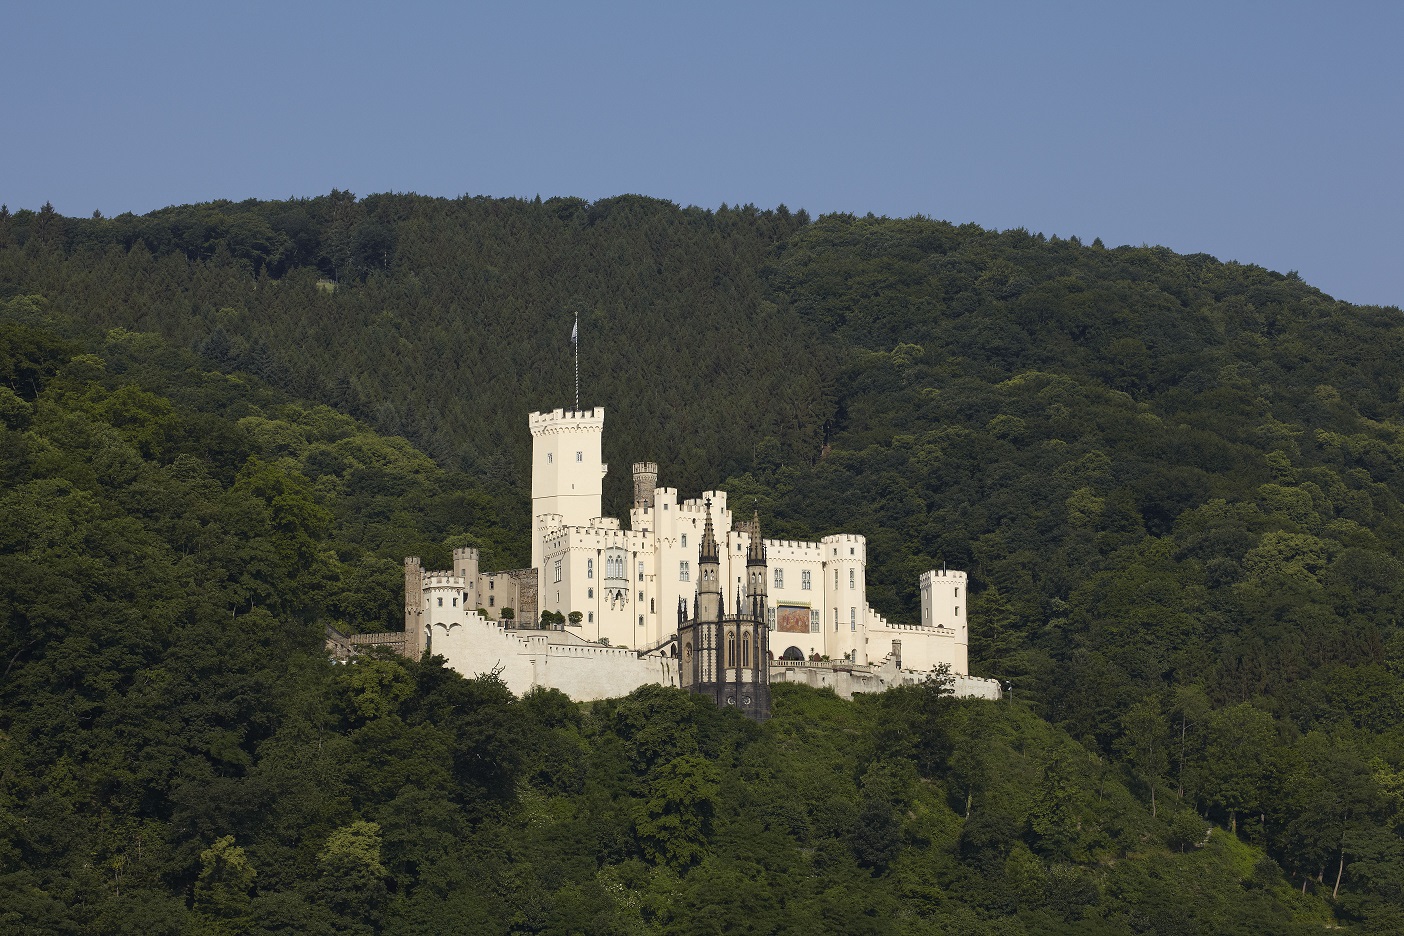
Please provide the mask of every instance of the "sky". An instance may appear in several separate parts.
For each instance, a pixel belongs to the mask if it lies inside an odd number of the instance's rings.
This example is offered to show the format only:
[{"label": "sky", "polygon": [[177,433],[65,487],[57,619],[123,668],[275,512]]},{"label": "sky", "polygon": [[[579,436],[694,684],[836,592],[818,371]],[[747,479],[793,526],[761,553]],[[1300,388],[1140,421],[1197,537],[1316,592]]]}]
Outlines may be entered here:
[{"label": "sky", "polygon": [[1392,2],[887,2],[512,3],[418,2],[37,3],[0,0],[0,200],[13,210],[51,203],[64,215],[144,213],[170,204],[315,195],[331,191],[600,198],[632,192],[711,209],[723,203],[902,217],[916,215],[1121,244],[1154,244],[1299,274],[1337,299],[1404,306],[1404,3]]}]

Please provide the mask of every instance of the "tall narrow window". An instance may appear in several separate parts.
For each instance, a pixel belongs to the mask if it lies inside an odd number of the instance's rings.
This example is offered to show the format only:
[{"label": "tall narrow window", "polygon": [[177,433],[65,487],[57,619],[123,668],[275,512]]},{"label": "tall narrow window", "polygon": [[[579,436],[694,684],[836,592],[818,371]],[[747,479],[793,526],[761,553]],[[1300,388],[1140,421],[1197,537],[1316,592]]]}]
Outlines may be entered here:
[{"label": "tall narrow window", "polygon": [[593,563],[593,558],[587,558],[587,579],[593,579],[594,566]]},{"label": "tall narrow window", "polygon": [[553,462],[553,454],[548,452],[547,459],[548,464],[552,464]]},{"label": "tall narrow window", "polygon": [[443,605],[443,601],[441,596],[437,600],[437,605],[440,607],[444,606]]},{"label": "tall narrow window", "polygon": [[959,588],[957,587],[955,588],[954,589],[954,597],[959,597]]},{"label": "tall narrow window", "polygon": [[850,630],[856,632],[856,608],[850,608]]},{"label": "tall narrow window", "polygon": [[774,571],[774,587],[779,589],[784,587],[784,580],[783,569],[777,567]]},{"label": "tall narrow window", "polygon": [[688,561],[680,561],[679,566],[679,581],[684,582],[690,582],[690,570]]},{"label": "tall narrow window", "polygon": [[839,571],[836,567],[834,570],[834,588],[837,589],[839,588]]},{"label": "tall narrow window", "polygon": [[650,597],[649,602],[649,614],[655,613],[655,599]]},{"label": "tall narrow window", "polygon": [[638,582],[644,581],[645,569],[645,563],[641,561],[637,563]]},{"label": "tall narrow window", "polygon": [[488,604],[489,607],[495,607],[495,595],[489,595],[489,599]]},{"label": "tall narrow window", "polygon": [[562,581],[562,561],[558,559],[554,563],[554,580],[557,584]]},{"label": "tall narrow window", "polygon": [[954,615],[959,618],[960,612],[960,606],[956,605],[954,609]]},{"label": "tall narrow window", "polygon": [[683,533],[681,536],[681,547],[686,548],[688,544],[687,539],[687,534]]},{"label": "tall narrow window", "polygon": [[593,587],[587,589],[587,598],[592,599],[595,597]]},{"label": "tall narrow window", "polygon": [[579,463],[583,461],[583,451],[577,451],[575,460]]},{"label": "tall narrow window", "polygon": [[742,638],[742,646],[741,665],[744,667],[751,667],[751,647],[749,634],[744,634]]},{"label": "tall narrow window", "polygon": [[812,590],[812,576],[810,570],[802,570],[801,577],[801,590]]},{"label": "tall narrow window", "polygon": [[855,570],[851,569],[849,571],[849,585],[850,589],[855,588]]},{"label": "tall narrow window", "polygon": [[729,633],[727,639],[726,656],[725,667],[731,668],[736,665],[736,643],[734,634]]}]

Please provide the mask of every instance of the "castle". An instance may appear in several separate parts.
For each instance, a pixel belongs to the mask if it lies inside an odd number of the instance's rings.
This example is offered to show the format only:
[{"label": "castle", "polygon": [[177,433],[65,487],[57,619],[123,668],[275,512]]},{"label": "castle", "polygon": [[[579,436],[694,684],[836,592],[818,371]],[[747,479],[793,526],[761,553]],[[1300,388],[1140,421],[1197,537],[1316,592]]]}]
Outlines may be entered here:
[{"label": "castle", "polygon": [[[345,655],[358,644],[391,643],[411,657],[430,649],[466,675],[496,671],[518,694],[536,685],[557,687],[579,701],[621,695],[652,681],[740,699],[748,693],[716,688],[749,673],[757,686],[777,681],[803,682],[849,695],[917,681],[943,663],[951,668],[957,694],[998,699],[998,683],[969,676],[965,572],[928,570],[920,578],[921,616],[918,624],[892,624],[866,604],[866,538],[838,533],[815,542],[761,539],[758,520],[735,522],[723,490],[680,502],[676,489],[658,486],[658,466],[647,462],[633,464],[633,497],[628,530],[602,512],[604,409],[532,412],[532,569],[483,573],[475,549],[455,549],[452,570],[425,571],[416,557],[405,559],[405,633],[332,638],[333,649]],[[731,600],[734,638],[743,617],[759,625],[740,628],[749,639],[749,656],[740,648],[728,675],[726,647],[699,643],[699,635],[713,638]],[[537,625],[543,611],[558,622],[545,630]],[[759,707],[760,689],[749,696]]]}]

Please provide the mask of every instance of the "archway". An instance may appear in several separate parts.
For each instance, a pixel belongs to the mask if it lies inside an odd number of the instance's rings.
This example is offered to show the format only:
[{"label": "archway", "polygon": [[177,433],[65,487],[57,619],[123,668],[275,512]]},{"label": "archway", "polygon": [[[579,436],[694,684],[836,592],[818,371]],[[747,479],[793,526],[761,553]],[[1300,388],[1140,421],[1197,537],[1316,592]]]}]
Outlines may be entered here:
[{"label": "archway", "polygon": [[781,659],[791,661],[805,661],[805,656],[802,650],[795,646],[791,646],[783,652]]}]

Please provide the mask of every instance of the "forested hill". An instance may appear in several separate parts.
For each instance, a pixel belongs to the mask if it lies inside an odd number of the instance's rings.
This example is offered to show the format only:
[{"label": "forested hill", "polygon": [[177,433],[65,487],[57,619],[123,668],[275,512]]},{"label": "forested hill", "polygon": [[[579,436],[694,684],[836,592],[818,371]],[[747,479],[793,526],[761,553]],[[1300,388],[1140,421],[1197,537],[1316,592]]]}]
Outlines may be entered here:
[{"label": "forested hill", "polygon": [[[280,918],[406,931],[489,906],[504,932],[566,932],[584,913],[598,930],[706,931],[708,894],[736,897],[723,919],[804,922],[858,906],[848,928],[924,932],[941,925],[1092,932],[1283,931],[1330,920],[1391,933],[1404,926],[1404,636],[1404,453],[1400,310],[1339,304],[1290,275],[1152,248],[1118,248],[937,222],[736,209],[708,212],[641,198],[530,201],[333,195],[309,200],[207,204],[110,219],[0,210],[5,520],[0,749],[0,867],[15,894],[2,919],[52,919],[48,930],[120,931],[109,913],[271,932]],[[583,403],[608,406],[609,510],[624,508],[629,461],[651,457],[686,494],[718,483],[759,503],[766,528],[784,535],[867,534],[872,602],[897,620],[914,618],[915,576],[940,561],[971,570],[974,669],[1012,683],[1012,706],[963,708],[919,692],[854,706],[794,694],[763,733],[692,710],[698,733],[662,750],[643,713],[678,703],[646,698],[581,713],[554,698],[522,703],[433,669],[372,660],[330,675],[316,657],[321,624],[376,630],[395,621],[401,555],[445,563],[450,546],[478,542],[496,565],[527,556],[525,411],[570,401],[570,321],[581,315]],[[374,900],[365,906],[336,888],[359,873]],[[1196,812],[1225,829],[1194,849]],[[828,730],[859,741],[829,750]]]}]

